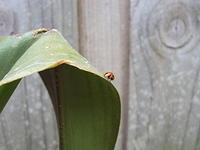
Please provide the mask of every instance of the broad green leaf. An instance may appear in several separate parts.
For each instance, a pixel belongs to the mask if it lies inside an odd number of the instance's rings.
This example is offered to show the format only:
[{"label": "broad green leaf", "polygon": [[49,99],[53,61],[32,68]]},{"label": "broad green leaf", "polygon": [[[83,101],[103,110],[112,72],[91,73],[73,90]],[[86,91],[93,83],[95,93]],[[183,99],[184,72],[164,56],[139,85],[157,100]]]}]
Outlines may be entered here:
[{"label": "broad green leaf", "polygon": [[118,132],[120,119],[120,101],[118,93],[112,84],[108,81],[93,67],[89,64],[87,60],[74,50],[62,36],[62,35],[55,30],[48,31],[44,29],[39,29],[22,35],[3,37],[0,38],[0,112],[1,112],[9,99],[9,98],[17,86],[21,78],[39,72],[48,90],[55,110],[59,129],[60,141],[60,150],[113,150],[116,140]]}]

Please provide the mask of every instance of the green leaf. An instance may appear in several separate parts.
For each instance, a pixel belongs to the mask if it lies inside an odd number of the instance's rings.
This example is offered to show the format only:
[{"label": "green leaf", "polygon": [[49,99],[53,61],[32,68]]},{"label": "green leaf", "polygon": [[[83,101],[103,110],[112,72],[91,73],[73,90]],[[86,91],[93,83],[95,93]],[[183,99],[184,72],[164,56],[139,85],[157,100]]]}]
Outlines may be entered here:
[{"label": "green leaf", "polygon": [[55,30],[48,31],[45,29],[39,29],[22,35],[5,37],[0,37],[0,113],[18,84],[21,78],[39,72],[48,90],[55,110],[59,129],[60,141],[60,150],[113,150],[116,140],[118,132],[120,119],[120,101],[118,93],[112,84],[108,81],[93,67],[89,64],[87,60],[74,50],[62,36],[62,35]]}]

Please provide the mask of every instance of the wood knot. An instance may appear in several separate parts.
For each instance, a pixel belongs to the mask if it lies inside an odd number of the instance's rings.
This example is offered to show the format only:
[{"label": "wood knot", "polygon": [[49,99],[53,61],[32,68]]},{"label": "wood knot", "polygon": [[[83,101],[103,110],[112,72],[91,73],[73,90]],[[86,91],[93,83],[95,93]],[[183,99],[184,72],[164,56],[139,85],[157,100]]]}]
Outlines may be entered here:
[{"label": "wood knot", "polygon": [[[174,1],[173,0],[169,0],[162,3],[156,3],[151,11],[147,13],[145,29],[145,33],[141,33],[147,37],[144,39],[148,39],[148,43],[152,50],[158,54],[160,56],[169,57],[173,57],[174,55],[186,53],[192,50],[193,47],[198,43],[199,43],[199,39],[200,39],[198,34],[199,26],[200,25],[197,18],[198,14],[195,10],[194,8],[197,6],[192,6],[188,5],[185,3],[174,3]],[[147,49],[149,48],[144,48]]]}]

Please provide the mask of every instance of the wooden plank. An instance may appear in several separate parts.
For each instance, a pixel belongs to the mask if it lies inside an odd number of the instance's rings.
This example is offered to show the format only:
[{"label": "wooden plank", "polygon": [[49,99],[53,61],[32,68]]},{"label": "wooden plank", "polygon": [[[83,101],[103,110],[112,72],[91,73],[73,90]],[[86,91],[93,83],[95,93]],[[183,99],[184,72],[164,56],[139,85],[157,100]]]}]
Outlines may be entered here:
[{"label": "wooden plank", "polygon": [[82,0],[78,2],[79,32],[79,38],[80,52],[95,66],[101,70],[99,71],[106,72],[111,71],[115,73],[116,77],[115,81],[113,82],[117,87],[120,92],[122,99],[122,103],[123,107],[121,132],[118,141],[116,148],[120,150],[125,148],[126,144],[126,125],[127,127],[126,121],[127,117],[126,116],[128,109],[126,108],[128,103],[127,99],[128,87],[128,60],[129,40],[129,36],[128,32],[129,26],[129,0]]},{"label": "wooden plank", "polygon": [[[49,97],[45,88],[38,75],[35,75],[28,77],[20,83],[20,85],[14,94],[6,108],[2,114],[3,118],[1,119],[0,134],[0,143],[5,143],[0,145],[0,149],[4,149],[9,150],[13,149],[13,147],[17,150],[24,150],[22,149],[31,150],[54,150],[58,149],[58,140],[57,129],[56,125],[55,116],[53,112]],[[27,31],[35,29],[44,27],[49,28],[55,28],[61,31],[65,37],[69,40],[73,47],[78,48],[78,29],[76,24],[77,20],[76,0],[14,0],[0,0],[0,35],[7,35],[19,33],[23,33]],[[3,131],[5,128],[8,132]],[[7,121],[3,122],[2,119]],[[5,123],[7,124],[5,127]]]},{"label": "wooden plank", "polygon": [[199,40],[199,32],[200,28],[199,19],[200,14],[199,13],[200,3],[196,0],[176,0],[178,1],[171,0],[165,1],[167,0],[133,0],[131,6],[131,41],[130,64],[130,92],[129,96],[130,100],[129,123],[128,150],[195,150],[200,149],[200,97],[199,67],[200,63]]}]

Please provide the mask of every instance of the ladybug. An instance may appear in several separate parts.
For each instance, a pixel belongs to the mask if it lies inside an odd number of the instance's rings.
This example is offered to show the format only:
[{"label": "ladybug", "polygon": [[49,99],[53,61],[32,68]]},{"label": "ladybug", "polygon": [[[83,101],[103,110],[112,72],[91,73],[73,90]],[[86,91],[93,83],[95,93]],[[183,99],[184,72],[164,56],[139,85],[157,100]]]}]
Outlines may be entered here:
[{"label": "ladybug", "polygon": [[115,75],[111,72],[107,72],[104,74],[105,75],[103,76],[109,80],[114,80],[115,79]]}]

